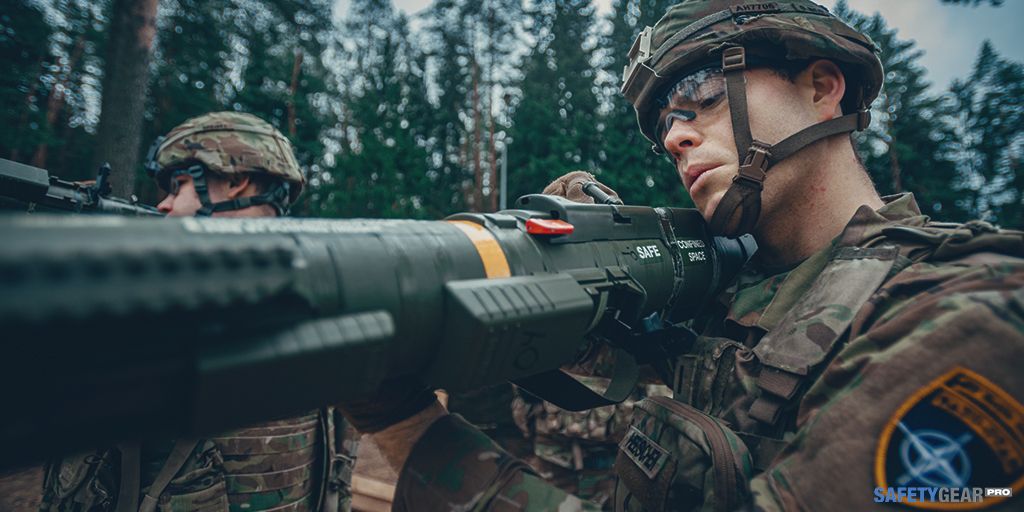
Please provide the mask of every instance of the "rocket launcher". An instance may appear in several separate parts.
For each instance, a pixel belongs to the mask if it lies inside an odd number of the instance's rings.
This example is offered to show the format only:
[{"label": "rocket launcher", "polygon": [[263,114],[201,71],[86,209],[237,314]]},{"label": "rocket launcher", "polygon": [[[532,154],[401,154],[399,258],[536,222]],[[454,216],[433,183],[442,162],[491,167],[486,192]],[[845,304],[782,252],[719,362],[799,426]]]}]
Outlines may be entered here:
[{"label": "rocket launcher", "polygon": [[[635,386],[638,364],[686,350],[684,320],[691,317],[729,282],[755,249],[752,239],[712,238],[697,210],[601,204],[577,204],[555,196],[532,195],[521,198],[515,209],[490,214],[462,213],[441,221],[377,220],[174,218],[161,220],[112,216],[0,215],[0,328],[4,357],[0,361],[4,419],[0,427],[0,459],[11,463],[93,446],[101,442],[165,435],[199,435],[370,395],[393,379],[415,379],[429,386],[457,391],[510,380],[564,408],[578,410],[623,400]],[[616,360],[612,384],[598,393],[559,370],[595,339],[612,343]]]}]

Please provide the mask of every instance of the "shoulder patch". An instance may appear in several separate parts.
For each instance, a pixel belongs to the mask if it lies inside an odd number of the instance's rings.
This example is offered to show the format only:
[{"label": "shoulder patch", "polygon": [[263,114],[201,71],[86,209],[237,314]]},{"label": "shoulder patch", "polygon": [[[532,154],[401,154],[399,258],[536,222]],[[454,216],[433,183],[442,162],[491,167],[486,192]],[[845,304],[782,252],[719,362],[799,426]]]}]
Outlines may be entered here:
[{"label": "shoulder patch", "polygon": [[[1024,406],[1007,392],[977,373],[958,366],[912,394],[895,412],[882,431],[875,458],[875,481],[880,488],[918,487],[939,488],[1009,488],[1016,497],[1024,486]],[[992,496],[979,501],[955,503],[907,500],[906,505],[921,508],[943,510],[985,509],[1002,501],[1007,497]]]},{"label": "shoulder patch", "polygon": [[649,478],[654,479],[667,459],[668,452],[632,425],[620,444],[620,448]]}]

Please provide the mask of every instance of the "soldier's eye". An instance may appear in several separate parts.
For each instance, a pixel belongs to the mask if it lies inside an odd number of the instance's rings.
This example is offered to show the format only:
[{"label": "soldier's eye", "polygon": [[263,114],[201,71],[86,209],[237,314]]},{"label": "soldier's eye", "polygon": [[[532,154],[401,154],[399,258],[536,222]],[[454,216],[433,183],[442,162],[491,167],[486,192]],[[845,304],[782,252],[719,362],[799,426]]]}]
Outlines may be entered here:
[{"label": "soldier's eye", "polygon": [[171,180],[169,185],[168,195],[178,195],[181,187],[186,178],[182,176],[178,176]]},{"label": "soldier's eye", "polygon": [[699,103],[699,107],[703,110],[707,110],[712,108],[719,104],[724,97],[724,94],[719,93],[704,99]]}]

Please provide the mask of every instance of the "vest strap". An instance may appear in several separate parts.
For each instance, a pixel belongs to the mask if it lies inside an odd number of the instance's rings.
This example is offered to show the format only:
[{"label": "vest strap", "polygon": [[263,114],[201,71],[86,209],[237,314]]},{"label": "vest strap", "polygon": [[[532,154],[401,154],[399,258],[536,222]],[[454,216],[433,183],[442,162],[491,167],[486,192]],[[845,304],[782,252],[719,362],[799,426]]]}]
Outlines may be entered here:
[{"label": "vest strap", "polygon": [[198,439],[181,439],[176,442],[163,466],[143,498],[142,503],[139,507],[139,512],[154,512],[158,503],[158,499],[174,477],[185,463],[198,443]]},{"label": "vest strap", "polygon": [[119,445],[121,456],[120,482],[117,501],[116,512],[134,512],[139,505],[139,499],[141,475],[141,448],[139,442],[130,442]]}]

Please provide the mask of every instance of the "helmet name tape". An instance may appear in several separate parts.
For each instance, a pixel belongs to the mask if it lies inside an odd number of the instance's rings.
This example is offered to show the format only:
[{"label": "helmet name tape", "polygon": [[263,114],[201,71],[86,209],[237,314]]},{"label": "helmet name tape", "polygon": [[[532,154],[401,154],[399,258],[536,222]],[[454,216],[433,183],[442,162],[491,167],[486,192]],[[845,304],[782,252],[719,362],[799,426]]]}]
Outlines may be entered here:
[{"label": "helmet name tape", "polygon": [[776,12],[780,10],[779,4],[776,2],[765,2],[765,3],[746,5],[740,5],[732,6],[731,9],[734,14],[752,14]]}]

